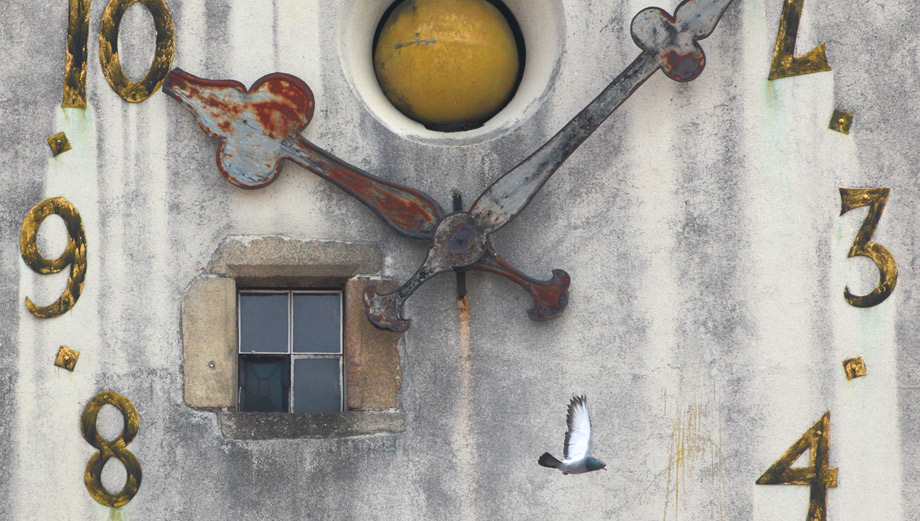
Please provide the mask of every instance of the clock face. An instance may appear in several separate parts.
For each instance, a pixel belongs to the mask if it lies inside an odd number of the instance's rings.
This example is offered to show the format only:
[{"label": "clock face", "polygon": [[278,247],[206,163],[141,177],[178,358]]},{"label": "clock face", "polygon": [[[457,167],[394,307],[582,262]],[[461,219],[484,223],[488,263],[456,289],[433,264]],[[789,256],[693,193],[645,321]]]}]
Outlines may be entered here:
[{"label": "clock face", "polygon": [[[918,387],[915,258],[918,83],[912,5],[875,1],[841,4],[818,0],[697,0],[664,4],[556,1],[531,11],[523,0],[501,2],[500,15],[513,17],[524,65],[515,94],[494,119],[462,133],[427,129],[389,105],[373,74],[373,31],[392,11],[383,0],[356,10],[349,2],[77,1],[38,10],[3,4],[0,115],[6,188],[0,194],[0,365],[0,493],[0,519],[91,519],[95,517],[238,519],[371,519],[385,515],[408,519],[478,519],[849,520],[917,518]],[[284,356],[258,346],[245,354],[254,370],[238,372],[238,291],[342,291],[343,302],[329,330],[340,335],[334,354],[297,351],[303,326],[293,304],[277,315]],[[567,403],[583,393],[589,405],[593,455],[606,463],[606,471],[564,475],[536,464],[544,451],[562,460]],[[321,364],[331,366],[344,411],[329,415],[241,412],[233,398],[274,393],[279,409],[300,410]],[[419,51],[438,42],[421,34],[396,50]]]}]

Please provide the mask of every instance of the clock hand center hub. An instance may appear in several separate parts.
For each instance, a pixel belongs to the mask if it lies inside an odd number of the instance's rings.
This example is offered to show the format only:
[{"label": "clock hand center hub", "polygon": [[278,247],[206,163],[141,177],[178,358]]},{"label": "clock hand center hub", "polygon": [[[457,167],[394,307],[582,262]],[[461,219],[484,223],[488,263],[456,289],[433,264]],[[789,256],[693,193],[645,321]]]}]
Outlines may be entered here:
[{"label": "clock hand center hub", "polygon": [[473,217],[467,212],[458,212],[447,216],[440,222],[435,232],[435,236],[430,255],[434,258],[435,264],[447,269],[467,266],[479,260],[485,252],[488,239],[488,234],[475,229]]}]

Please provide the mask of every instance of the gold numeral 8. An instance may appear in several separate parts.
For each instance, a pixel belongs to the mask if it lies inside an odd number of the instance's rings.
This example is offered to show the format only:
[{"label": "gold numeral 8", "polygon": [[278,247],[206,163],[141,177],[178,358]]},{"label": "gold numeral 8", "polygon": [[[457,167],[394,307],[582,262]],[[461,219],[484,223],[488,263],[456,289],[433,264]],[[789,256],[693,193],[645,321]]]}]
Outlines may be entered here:
[{"label": "gold numeral 8", "polygon": [[[59,298],[49,306],[38,306],[26,296],[25,305],[33,315],[42,318],[53,318],[70,310],[75,304],[81,293],[86,273],[86,243],[84,227],[79,213],[69,201],[61,196],[43,201],[32,208],[25,217],[21,228],[20,241],[21,255],[26,264],[35,272],[41,274],[52,274],[60,272],[69,265],[71,269],[67,287]],[[64,220],[68,234],[68,244],[59,258],[51,260],[47,259],[39,251],[36,240],[38,230],[43,220],[51,214],[57,214]]]},{"label": "gold numeral 8", "polygon": [[881,245],[870,241],[879,223],[881,216],[890,193],[890,188],[873,188],[861,189],[839,188],[842,203],[841,216],[853,209],[869,205],[867,216],[860,229],[848,254],[848,258],[859,256],[868,257],[875,263],[879,271],[880,281],[871,293],[863,296],[853,295],[847,286],[844,293],[846,301],[853,306],[862,308],[875,306],[881,303],[889,297],[896,285],[898,273],[897,266],[893,256],[888,249]]},{"label": "gold numeral 8", "polygon": [[[139,424],[139,416],[135,407],[129,399],[113,391],[102,391],[90,400],[84,409],[81,420],[82,437],[99,452],[92,455],[86,466],[84,478],[85,485],[90,495],[101,504],[112,507],[119,507],[128,503],[138,492],[142,477],[141,467],[136,457],[126,448],[137,435]],[[123,417],[123,431],[118,437],[110,441],[102,437],[97,431],[97,418],[102,406],[107,404],[117,407]],[[113,494],[106,489],[101,481],[101,475],[106,462],[113,457],[123,464],[127,474],[125,484],[120,492]]]}]

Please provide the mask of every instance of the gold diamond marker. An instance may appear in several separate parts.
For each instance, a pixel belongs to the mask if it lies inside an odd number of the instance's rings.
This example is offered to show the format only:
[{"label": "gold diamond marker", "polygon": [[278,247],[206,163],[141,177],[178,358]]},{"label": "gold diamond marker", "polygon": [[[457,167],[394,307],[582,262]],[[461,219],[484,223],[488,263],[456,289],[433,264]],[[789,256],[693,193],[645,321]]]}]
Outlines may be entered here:
[{"label": "gold diamond marker", "polygon": [[56,156],[66,151],[71,150],[71,146],[64,132],[60,132],[47,138],[47,140],[54,156]]},{"label": "gold diamond marker", "polygon": [[77,362],[80,353],[65,346],[61,346],[54,363],[55,366],[63,368],[70,371],[73,371]]},{"label": "gold diamond marker", "polygon": [[853,114],[842,111],[836,108],[834,111],[828,128],[832,130],[840,132],[844,134],[849,134],[850,128],[852,124],[854,116]]},{"label": "gold diamond marker", "polygon": [[852,359],[843,360],[843,364],[846,374],[848,380],[851,380],[855,378],[862,377],[867,375],[867,370],[864,362],[860,356]]}]

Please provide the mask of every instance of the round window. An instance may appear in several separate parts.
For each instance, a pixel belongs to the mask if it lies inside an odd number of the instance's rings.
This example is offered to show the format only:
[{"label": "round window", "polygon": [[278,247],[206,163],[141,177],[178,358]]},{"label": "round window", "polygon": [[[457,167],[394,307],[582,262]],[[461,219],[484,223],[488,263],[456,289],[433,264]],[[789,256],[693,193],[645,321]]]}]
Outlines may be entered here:
[{"label": "round window", "polygon": [[336,21],[339,55],[347,78],[372,115],[393,132],[407,138],[434,144],[450,145],[475,143],[505,134],[539,110],[558,72],[564,44],[565,20],[562,2],[535,2],[531,0],[397,0],[362,0],[343,3]]},{"label": "round window", "polygon": [[503,108],[514,94],[524,68],[524,43],[514,17],[503,4],[495,0],[399,0],[391,6],[380,21],[374,43],[374,68],[378,82],[389,101],[405,115],[432,130],[449,132],[467,130],[479,127]]}]

